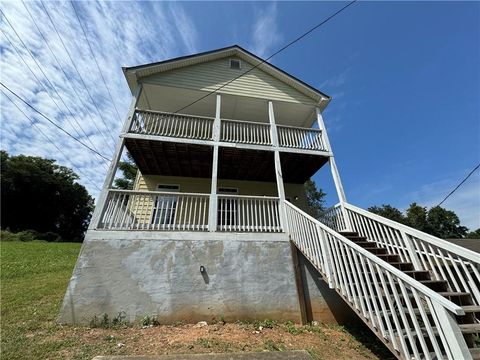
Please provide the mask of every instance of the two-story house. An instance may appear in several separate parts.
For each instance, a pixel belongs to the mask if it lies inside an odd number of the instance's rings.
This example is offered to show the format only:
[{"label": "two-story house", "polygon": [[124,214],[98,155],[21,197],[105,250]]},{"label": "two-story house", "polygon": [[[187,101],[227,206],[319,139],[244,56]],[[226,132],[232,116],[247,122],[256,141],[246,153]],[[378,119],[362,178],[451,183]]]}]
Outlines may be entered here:
[{"label": "two-story house", "polygon": [[[132,94],[132,103],[78,260],[66,293],[60,316],[62,322],[85,323],[104,314],[130,321],[146,315],[158,317],[159,322],[252,319],[341,321],[353,315],[360,319],[400,358],[471,358],[475,351],[475,334],[479,332],[480,294],[480,263],[477,254],[424,233],[373,214],[347,203],[322,116],[330,97],[238,46],[233,46],[204,53],[123,69]],[[328,162],[340,201],[319,219],[309,217],[303,184]],[[128,150],[139,169],[133,190],[120,190],[113,187],[119,162]]]}]

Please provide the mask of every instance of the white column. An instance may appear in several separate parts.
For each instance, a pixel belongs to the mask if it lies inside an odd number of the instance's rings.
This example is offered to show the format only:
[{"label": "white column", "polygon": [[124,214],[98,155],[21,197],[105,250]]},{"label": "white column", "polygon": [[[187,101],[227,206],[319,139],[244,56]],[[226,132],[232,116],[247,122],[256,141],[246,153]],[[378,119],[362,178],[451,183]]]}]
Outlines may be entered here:
[{"label": "white column", "polygon": [[344,190],[336,163],[333,155],[333,151],[330,144],[326,128],[324,122],[323,117],[318,107],[315,107],[316,113],[318,126],[322,133],[322,137],[325,145],[332,155],[329,159],[330,167],[336,190],[339,199],[347,230],[352,230],[351,223],[344,205],[347,202]]},{"label": "white column", "polygon": [[217,188],[218,166],[218,158],[219,148],[218,143],[220,139],[221,119],[221,95],[217,93],[216,100],[216,110],[214,122],[213,127],[213,139],[215,144],[213,147],[212,174],[211,181],[211,190],[209,204],[209,213],[208,228],[210,232],[215,232],[217,227],[217,213],[218,205]]},{"label": "white column", "polygon": [[97,227],[104,209],[108,191],[112,186],[124,147],[125,141],[124,134],[127,133],[130,128],[136,107],[138,103],[142,90],[142,85],[140,82],[136,88],[132,98],[131,104],[121,132],[119,141],[117,142],[112,161],[107,172],[106,177],[91,219],[88,230],[91,230]]},{"label": "white column", "polygon": [[273,106],[272,100],[268,102],[269,112],[269,117],[271,137],[274,150],[274,161],[276,178],[278,195],[280,202],[279,206],[280,216],[280,220],[283,231],[287,231],[286,226],[286,220],[285,195],[282,171],[280,157],[278,137]]}]

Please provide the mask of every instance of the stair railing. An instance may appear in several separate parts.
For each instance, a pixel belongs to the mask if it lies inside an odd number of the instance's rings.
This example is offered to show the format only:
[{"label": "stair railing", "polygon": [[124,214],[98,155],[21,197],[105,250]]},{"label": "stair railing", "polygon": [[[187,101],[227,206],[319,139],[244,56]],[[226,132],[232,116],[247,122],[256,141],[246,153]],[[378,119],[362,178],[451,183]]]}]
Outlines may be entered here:
[{"label": "stair railing", "polygon": [[454,315],[464,315],[463,309],[399,270],[307,214],[285,200],[286,210],[287,234],[296,246],[320,273],[331,287],[336,290],[363,320],[390,348],[401,359],[430,359],[434,358],[463,359],[472,359]]},{"label": "stair railing", "polygon": [[373,241],[379,246],[387,249],[389,253],[399,255],[402,261],[413,263],[416,270],[429,270],[432,280],[447,280],[449,291],[458,292],[467,292],[471,294],[475,305],[480,305],[480,256],[472,251],[444,240],[364,210],[347,203],[344,206],[353,230],[366,237],[369,241]]}]

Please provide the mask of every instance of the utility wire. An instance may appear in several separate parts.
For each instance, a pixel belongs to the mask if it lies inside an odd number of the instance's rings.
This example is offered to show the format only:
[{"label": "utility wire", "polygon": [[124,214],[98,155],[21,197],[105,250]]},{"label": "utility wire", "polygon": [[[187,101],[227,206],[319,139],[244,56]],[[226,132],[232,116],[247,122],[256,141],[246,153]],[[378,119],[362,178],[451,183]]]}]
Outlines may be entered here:
[{"label": "utility wire", "polygon": [[112,161],[97,151],[80,140],[69,132],[64,129],[48,117],[38,110],[17,94],[7,86],[0,81],[0,85],[10,92],[13,95],[20,100],[25,104],[52,124],[77,142],[105,160],[108,162]]},{"label": "utility wire", "polygon": [[115,102],[113,98],[109,88],[106,81],[100,68],[94,52],[92,48],[84,27],[81,21],[73,1],[70,1],[70,5],[71,4],[77,19],[79,23],[82,30],[84,36],[86,40],[91,53],[101,77],[105,87],[107,91],[112,102],[112,104],[114,108],[119,120],[121,120],[121,117],[116,107]]},{"label": "utility wire", "polygon": [[73,65],[74,68],[82,83],[82,84],[86,91],[99,116],[103,123],[114,144],[117,144],[111,133],[108,126],[99,109],[95,101],[89,91],[79,71],[64,42],[62,37],[59,32],[53,20],[44,4],[45,3],[41,0],[40,3],[49,19],[52,24],[55,31],[60,40],[60,41],[68,56]]},{"label": "utility wire", "polygon": [[[40,134],[56,148],[60,154],[62,154],[64,158],[68,161],[69,158],[55,142],[46,134],[45,133],[26,113],[22,110],[4,90],[2,90],[2,92],[8,99],[30,122],[39,132]],[[83,174],[83,177],[88,180],[89,183],[95,187],[98,191],[102,191],[100,189],[87,175]],[[80,172],[81,174],[80,168],[76,166],[75,166],[72,161],[72,166],[76,168],[78,172]]]},{"label": "utility wire", "polygon": [[437,206],[439,206],[443,204],[459,187],[465,183],[465,182],[474,172],[480,168],[480,162],[479,164],[459,183]]},{"label": "utility wire", "polygon": [[[98,150],[93,143],[69,107],[58,92],[56,88],[50,81],[47,76],[42,67],[35,58],[33,54],[24,42],[6,16],[4,12],[0,9],[0,11],[7,22],[23,46],[27,51],[45,78],[49,85],[53,90],[63,104],[74,121],[81,130],[86,138],[90,143],[93,148],[98,151]],[[61,113],[62,111],[58,104],[53,97],[40,80],[36,75],[20,53],[18,49],[9,38],[4,30],[0,28],[0,30],[3,34],[7,40],[17,53],[23,62],[34,76],[37,81],[44,90],[47,93]],[[74,129],[79,137],[82,136],[73,124],[71,124]]]},{"label": "utility wire", "polygon": [[272,58],[289,47],[302,39],[326,23],[345,10],[350,6],[358,0],[353,0],[343,7],[338,10],[334,13],[304,33],[281,48],[265,59],[264,59],[256,65],[242,73],[236,77],[212,91],[194,101],[183,107],[173,113],[177,113],[191,106],[209,96],[215,93],[233,82],[238,79],[257,68],[261,65],[265,63]]},{"label": "utility wire", "polygon": [[[80,96],[75,85],[68,81],[69,77],[54,52],[50,46],[43,33],[39,27],[35,19],[26,5],[24,0],[22,3],[27,12],[36,28],[57,64],[61,70],[66,80],[70,87],[74,92],[76,96],[82,103],[85,109],[88,109],[88,105],[84,101],[82,96]],[[92,121],[99,134],[101,134],[108,148],[111,146],[108,144],[108,140],[104,133],[98,128],[96,121]]]}]

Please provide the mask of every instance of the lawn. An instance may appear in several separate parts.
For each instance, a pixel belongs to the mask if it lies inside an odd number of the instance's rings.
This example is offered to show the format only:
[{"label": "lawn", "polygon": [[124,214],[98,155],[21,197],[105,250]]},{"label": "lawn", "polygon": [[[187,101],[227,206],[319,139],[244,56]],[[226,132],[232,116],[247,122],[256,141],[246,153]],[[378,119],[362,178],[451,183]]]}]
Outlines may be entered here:
[{"label": "lawn", "polygon": [[80,249],[80,244],[68,243],[49,243],[41,241],[27,242],[0,242],[1,316],[1,359],[90,359],[97,355],[140,355],[245,351],[276,351],[306,349],[317,359],[380,359],[391,358],[389,352],[378,342],[372,339],[373,334],[364,328],[346,329],[342,327],[319,324],[315,326],[298,326],[291,324],[279,324],[269,321],[261,323],[211,324],[202,327],[186,324],[165,324],[158,326],[143,326],[139,324],[114,328],[95,328],[58,325],[55,320],[59,310],[67,284]]}]

